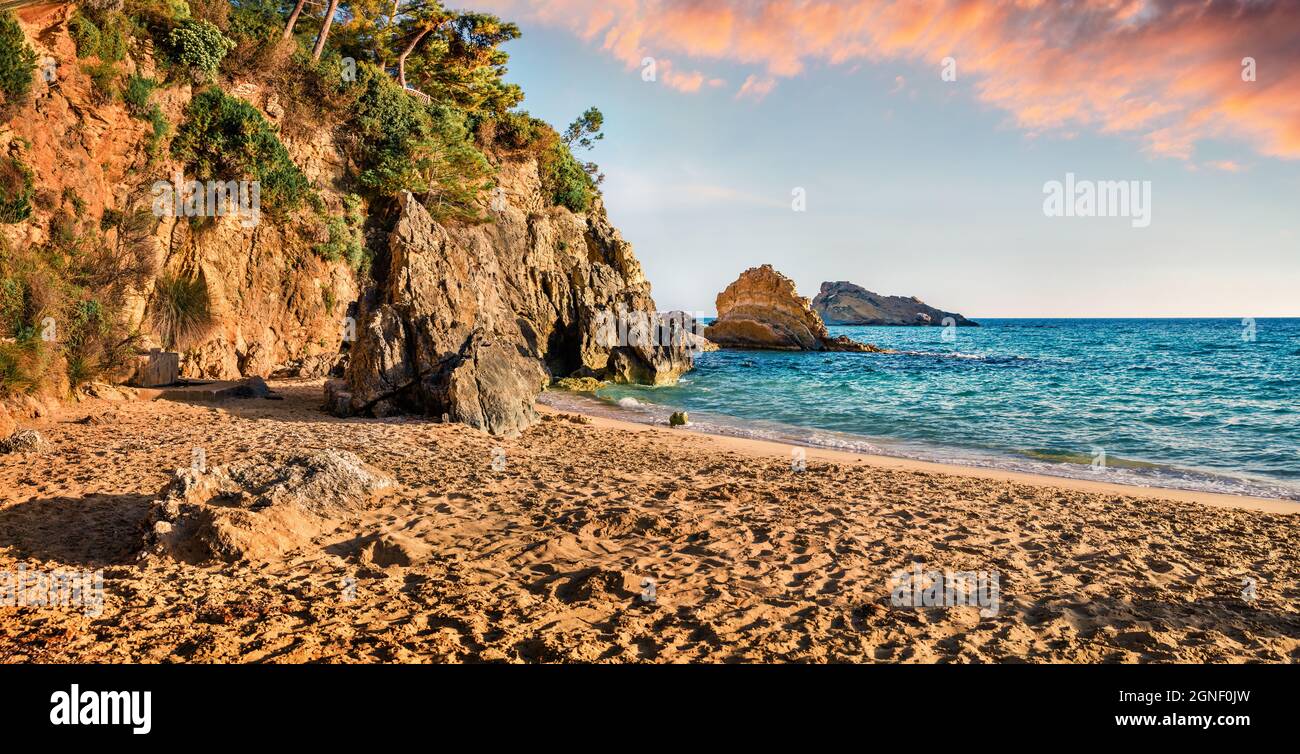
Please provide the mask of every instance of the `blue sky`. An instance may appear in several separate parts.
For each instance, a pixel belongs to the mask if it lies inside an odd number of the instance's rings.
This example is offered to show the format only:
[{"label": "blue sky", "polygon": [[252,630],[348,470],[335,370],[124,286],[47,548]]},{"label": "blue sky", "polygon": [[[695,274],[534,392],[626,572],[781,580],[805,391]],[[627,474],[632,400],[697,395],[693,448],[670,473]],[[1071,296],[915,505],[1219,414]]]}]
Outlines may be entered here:
[{"label": "blue sky", "polygon": [[[506,46],[511,58],[509,77],[527,92],[524,108],[561,128],[591,104],[606,114],[606,137],[590,155],[607,173],[604,191],[611,218],[637,250],[660,308],[712,313],[715,296],[745,268],[769,262],[795,280],[802,294],[812,298],[823,280],[848,280],[880,293],[918,296],[932,305],[974,317],[1300,316],[1300,161],[1262,155],[1240,140],[1199,140],[1195,160],[1153,155],[1133,135],[1105,135],[1088,128],[1030,133],[1004,111],[979,100],[974,75],[941,82],[938,66],[914,61],[812,62],[759,101],[736,98],[734,85],[687,93],[641,78],[640,71],[563,28],[521,21],[524,37]],[[1125,218],[1050,218],[1043,215],[1043,184],[1069,173],[1091,180],[1151,180],[1152,224],[1137,229]],[[738,83],[750,70],[740,64],[713,60],[709,73]],[[807,212],[791,211],[791,191],[800,186],[807,192]],[[1232,161],[1236,173],[1212,168],[1216,161]]]}]

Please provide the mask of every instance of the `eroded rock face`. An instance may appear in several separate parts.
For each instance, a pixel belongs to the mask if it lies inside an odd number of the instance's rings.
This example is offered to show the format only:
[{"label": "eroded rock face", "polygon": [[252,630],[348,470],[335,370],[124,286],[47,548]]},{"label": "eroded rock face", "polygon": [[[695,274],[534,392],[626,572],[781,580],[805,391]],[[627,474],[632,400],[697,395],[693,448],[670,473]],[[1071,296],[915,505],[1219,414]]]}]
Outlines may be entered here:
[{"label": "eroded rock face", "polygon": [[655,306],[639,264],[597,203],[585,216],[544,202],[535,161],[502,162],[489,223],[464,226],[439,223],[411,194],[402,198],[400,217],[391,235],[387,262],[376,267],[374,288],[364,295],[345,382],[328,387],[327,408],[338,413],[385,415],[402,411],[452,419],[497,434],[512,435],[538,421],[532,402],[551,379],[573,376],[666,385],[691,368],[695,347],[686,339],[620,334],[617,320],[655,313]]},{"label": "eroded rock face", "polygon": [[[339,356],[345,305],[357,297],[355,275],[344,261],[327,262],[313,252],[314,241],[265,218],[255,227],[244,227],[236,217],[215,218],[197,227],[187,218],[161,217],[148,237],[158,273],[203,280],[216,324],[193,343],[183,344],[182,375],[190,378],[227,379],[283,373],[311,377],[325,375]],[[95,227],[109,210],[123,214],[151,213],[154,181],[172,181],[182,166],[165,151],[151,159],[144,148],[152,125],[131,115],[119,104],[100,104],[89,74],[79,64],[68,26],[77,4],[45,4],[22,9],[21,23],[38,58],[59,60],[55,81],[34,74],[32,96],[0,123],[0,154],[12,153],[32,170],[42,194],[48,196],[22,224],[0,224],[0,232],[13,248],[35,247],[49,240],[51,221],[60,212]],[[345,176],[347,163],[329,128],[303,128],[301,133],[280,133],[292,159],[317,187],[330,212],[341,212],[342,196],[334,187]],[[149,345],[159,345],[149,321],[150,307],[158,304],[153,283],[129,297],[127,315],[129,328],[139,328]],[[153,98],[175,130],[195,90],[187,84],[169,84],[154,91]],[[247,81],[229,82],[227,90],[247,100],[275,122],[276,96],[273,90]],[[120,68],[147,77],[166,78],[157,72],[151,43],[132,44]],[[120,0],[91,0],[97,7],[121,6]],[[116,242],[117,229],[103,231],[108,242]],[[189,173],[185,180],[216,178]]]},{"label": "eroded rock face", "polygon": [[303,545],[337,525],[341,520],[365,510],[376,497],[394,488],[394,479],[362,463],[354,454],[344,451],[324,450],[277,456],[270,455],[206,469],[179,469],[152,508],[152,527],[147,535],[146,552],[170,556],[188,562],[267,560]]},{"label": "eroded rock face", "polygon": [[943,326],[949,317],[956,326],[978,326],[977,322],[969,320],[957,313],[946,312],[927,305],[916,297],[882,296],[850,282],[823,282],[819,294],[812,300],[812,306],[825,323],[832,325]]},{"label": "eroded rock face", "polygon": [[809,300],[798,295],[793,281],[768,265],[747,270],[716,298],[718,317],[704,332],[705,338],[722,347],[773,350],[852,351],[881,351],[873,345],[858,343],[845,337],[831,338],[823,322],[812,309]]}]

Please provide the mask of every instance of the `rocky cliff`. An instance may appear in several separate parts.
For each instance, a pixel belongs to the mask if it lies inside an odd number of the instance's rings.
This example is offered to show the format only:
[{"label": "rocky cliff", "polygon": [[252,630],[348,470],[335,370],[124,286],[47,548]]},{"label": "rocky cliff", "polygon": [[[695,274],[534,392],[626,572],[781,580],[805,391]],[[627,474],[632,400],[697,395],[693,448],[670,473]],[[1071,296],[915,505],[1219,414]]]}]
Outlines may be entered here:
[{"label": "rocky cliff", "polygon": [[768,264],[745,271],[716,298],[718,317],[704,332],[705,337],[721,347],[781,350],[848,351],[870,352],[882,350],[874,346],[853,341],[845,337],[831,338],[824,323],[814,312],[808,299],[798,295],[793,281]]},{"label": "rocky cliff", "polygon": [[[284,371],[313,377],[326,373],[339,356],[346,305],[358,296],[355,275],[345,262],[328,262],[312,252],[319,237],[266,220],[251,228],[232,215],[197,224],[186,218],[152,216],[153,183],[171,180],[182,167],[164,149],[151,155],[147,146],[152,129],[148,122],[132,115],[120,97],[106,100],[93,84],[88,63],[80,63],[69,30],[74,4],[26,7],[17,14],[29,43],[41,60],[58,61],[47,75],[35,75],[30,98],[0,121],[0,155],[9,155],[30,168],[36,187],[31,216],[17,224],[0,224],[0,241],[13,249],[37,248],[61,233],[100,237],[108,246],[119,242],[111,218],[141,215],[153,219],[146,232],[153,272],[143,286],[130,292],[127,329],[142,333],[141,347],[164,345],[150,324],[151,311],[158,304],[155,287],[159,278],[176,277],[201,281],[208,299],[212,325],[189,342],[180,344],[183,377],[225,379]],[[338,213],[343,201],[333,186],[344,173],[346,163],[328,130],[309,127],[279,134],[293,161],[317,187],[326,207]],[[285,117],[271,88],[255,80],[222,81],[225,90],[253,104],[275,126]],[[132,38],[119,67],[120,76],[158,77],[151,43]],[[174,129],[195,92],[188,83],[154,90],[152,98]]]},{"label": "rocky cliff", "polygon": [[491,202],[489,223],[439,224],[413,195],[405,195],[385,260],[376,260],[375,286],[363,297],[346,380],[327,386],[327,406],[338,413],[378,415],[411,412],[459,421],[497,434],[514,434],[537,420],[532,402],[550,379],[584,375],[620,382],[671,383],[692,366],[693,347],[680,329],[659,326],[649,286],[629,245],[619,236],[599,202],[584,214],[546,203],[535,159],[499,159],[497,167],[498,191]]},{"label": "rocky cliff", "polygon": [[812,300],[812,307],[825,323],[831,325],[880,325],[901,326],[905,325],[942,326],[949,317],[958,326],[978,326],[978,323],[967,319],[960,314],[943,311],[927,305],[916,297],[883,296],[848,282],[823,282],[819,294]]}]

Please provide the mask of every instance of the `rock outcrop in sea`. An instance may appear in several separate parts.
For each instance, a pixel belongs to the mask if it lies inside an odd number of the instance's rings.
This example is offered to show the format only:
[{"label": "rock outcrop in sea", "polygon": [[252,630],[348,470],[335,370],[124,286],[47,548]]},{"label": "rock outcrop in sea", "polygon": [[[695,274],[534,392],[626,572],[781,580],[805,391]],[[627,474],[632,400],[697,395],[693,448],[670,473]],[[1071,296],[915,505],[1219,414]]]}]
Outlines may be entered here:
[{"label": "rock outcrop in sea", "polygon": [[545,201],[534,158],[498,164],[498,192],[488,224],[439,224],[413,195],[401,200],[401,214],[390,237],[387,259],[376,261],[375,284],[362,299],[346,380],[327,384],[327,407],[336,413],[382,416],[402,412],[449,418],[497,434],[513,435],[539,420],[532,402],[552,379],[575,376],[625,383],[670,384],[691,368],[696,350],[681,331],[655,327],[655,306],[640,265],[597,201],[587,213],[575,213]]},{"label": "rock outcrop in sea", "polygon": [[930,306],[915,297],[883,296],[846,281],[823,283],[819,293],[812,301],[812,307],[827,325],[903,326],[911,325],[928,326],[943,326],[949,317],[956,326],[980,326],[957,313],[943,311]]},{"label": "rock outcrop in sea", "polygon": [[808,299],[798,295],[794,282],[768,264],[745,271],[716,298],[718,317],[704,332],[705,338],[722,347],[752,349],[873,352],[883,351],[873,345],[860,343],[843,336],[831,338],[823,322],[812,309]]}]

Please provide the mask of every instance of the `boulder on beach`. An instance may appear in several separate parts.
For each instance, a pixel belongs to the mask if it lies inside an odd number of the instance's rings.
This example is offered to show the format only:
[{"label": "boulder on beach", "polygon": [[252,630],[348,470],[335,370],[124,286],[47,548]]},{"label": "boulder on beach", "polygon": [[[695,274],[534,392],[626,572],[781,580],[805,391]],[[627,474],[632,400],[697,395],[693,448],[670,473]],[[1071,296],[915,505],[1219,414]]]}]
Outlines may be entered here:
[{"label": "boulder on beach", "polygon": [[193,563],[216,561],[265,561],[310,542],[313,538],[337,526],[339,522],[368,508],[374,499],[396,487],[393,478],[364,464],[356,455],[346,451],[322,450],[277,455],[269,454],[219,467],[179,469],[151,508],[151,527],[146,536],[146,552]]},{"label": "boulder on beach", "polygon": [[716,298],[718,317],[703,334],[707,339],[724,348],[782,350],[881,352],[876,346],[857,342],[843,336],[831,338],[823,322],[812,309],[808,299],[798,295],[793,281],[768,264],[745,271]]}]

